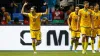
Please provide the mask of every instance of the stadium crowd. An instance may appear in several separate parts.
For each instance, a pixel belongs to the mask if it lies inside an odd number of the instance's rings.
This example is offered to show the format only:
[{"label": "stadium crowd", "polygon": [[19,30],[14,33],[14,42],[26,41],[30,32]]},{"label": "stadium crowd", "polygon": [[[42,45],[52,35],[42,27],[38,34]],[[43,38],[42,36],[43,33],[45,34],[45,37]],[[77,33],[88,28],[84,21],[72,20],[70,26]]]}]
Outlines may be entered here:
[{"label": "stadium crowd", "polygon": [[[41,24],[44,25],[67,25],[68,24],[67,21],[69,14],[74,11],[74,9],[75,5],[76,5],[74,0],[68,0],[70,1],[64,0],[41,0],[39,3],[39,5],[36,5],[34,6],[37,6],[37,12],[45,12],[46,8],[48,8],[48,14],[44,15],[42,15],[41,20]],[[2,3],[0,6],[0,25],[29,25],[29,21],[28,17],[25,16],[21,14],[21,10],[22,6],[25,1],[29,1],[28,0],[24,0],[20,2],[15,2],[14,0],[9,3],[5,5],[6,4],[3,5]],[[28,7],[27,5],[25,11],[28,12],[29,12],[30,7],[34,5],[34,4],[33,2],[29,2],[28,5]],[[91,5],[90,7],[92,7]]]}]

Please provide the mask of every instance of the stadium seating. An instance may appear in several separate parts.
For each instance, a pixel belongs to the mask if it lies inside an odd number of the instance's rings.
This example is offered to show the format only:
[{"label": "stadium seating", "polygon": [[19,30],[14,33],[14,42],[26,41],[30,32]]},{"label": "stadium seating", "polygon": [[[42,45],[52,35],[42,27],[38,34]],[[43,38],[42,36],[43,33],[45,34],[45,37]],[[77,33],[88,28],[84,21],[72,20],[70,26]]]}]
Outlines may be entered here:
[{"label": "stadium seating", "polygon": [[23,15],[20,13],[13,13],[12,21],[13,20],[17,17],[18,19],[19,17],[19,21],[23,21]]}]

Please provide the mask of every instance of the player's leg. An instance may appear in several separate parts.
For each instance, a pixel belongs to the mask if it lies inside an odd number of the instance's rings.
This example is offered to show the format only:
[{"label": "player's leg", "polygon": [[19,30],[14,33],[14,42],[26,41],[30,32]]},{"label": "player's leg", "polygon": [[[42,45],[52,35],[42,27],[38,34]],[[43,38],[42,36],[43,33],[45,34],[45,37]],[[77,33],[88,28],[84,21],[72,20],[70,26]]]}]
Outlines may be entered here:
[{"label": "player's leg", "polygon": [[31,34],[32,41],[32,45],[34,53],[36,53],[36,41],[37,43],[36,36],[36,32],[31,30],[30,32]]},{"label": "player's leg", "polygon": [[32,38],[32,45],[34,53],[36,53],[36,42],[37,42],[36,38]]},{"label": "player's leg", "polygon": [[98,50],[100,53],[100,36],[97,37],[99,37],[98,42]]},{"label": "player's leg", "polygon": [[36,45],[42,44],[41,43],[41,32],[39,30],[37,33],[37,39],[36,37],[37,41]]},{"label": "player's leg", "polygon": [[78,47],[80,35],[80,32],[76,32],[75,44],[75,48],[74,49],[76,53],[77,46]]},{"label": "player's leg", "polygon": [[100,53],[100,29],[98,29],[98,33],[97,33],[99,38],[98,41],[98,50]]},{"label": "player's leg", "polygon": [[92,53],[96,53],[94,49],[94,43],[96,35],[96,30],[92,30],[91,33],[92,33],[91,40],[91,41]]},{"label": "player's leg", "polygon": [[84,50],[86,51],[88,46],[88,42],[89,36],[87,36],[85,37],[85,41]]},{"label": "player's leg", "polygon": [[72,38],[71,39],[71,43],[70,50],[72,51],[73,46],[75,39],[74,40],[75,36],[75,32],[73,31],[71,31]]},{"label": "player's leg", "polygon": [[88,40],[91,35],[91,28],[85,28],[86,31],[84,32],[86,32],[85,43],[84,49],[86,53],[86,51],[88,46]]},{"label": "player's leg", "polygon": [[94,45],[95,37],[91,37],[91,41],[92,53],[96,53],[94,49]]},{"label": "player's leg", "polygon": [[83,46],[82,54],[85,54],[86,50],[85,52],[85,41],[86,35],[84,33],[82,36],[82,48]]},{"label": "player's leg", "polygon": [[86,31],[84,27],[81,27],[82,39],[82,49],[83,47],[82,53],[84,54],[85,53],[84,49],[85,41],[86,34],[85,31]]}]

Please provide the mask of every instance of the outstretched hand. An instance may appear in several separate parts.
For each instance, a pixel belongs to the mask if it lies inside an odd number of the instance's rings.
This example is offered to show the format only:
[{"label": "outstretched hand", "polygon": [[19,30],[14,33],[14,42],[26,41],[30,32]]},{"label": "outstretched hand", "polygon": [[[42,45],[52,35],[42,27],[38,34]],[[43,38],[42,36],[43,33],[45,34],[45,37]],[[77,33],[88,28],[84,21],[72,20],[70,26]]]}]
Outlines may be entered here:
[{"label": "outstretched hand", "polygon": [[27,2],[25,2],[24,5],[25,6],[29,3]]}]

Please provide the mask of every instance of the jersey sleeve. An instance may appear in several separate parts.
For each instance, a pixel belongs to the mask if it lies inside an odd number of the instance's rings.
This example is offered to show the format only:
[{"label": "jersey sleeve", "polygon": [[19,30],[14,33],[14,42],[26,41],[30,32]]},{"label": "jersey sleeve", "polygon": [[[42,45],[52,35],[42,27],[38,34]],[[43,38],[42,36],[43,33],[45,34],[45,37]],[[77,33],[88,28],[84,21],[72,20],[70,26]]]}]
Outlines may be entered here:
[{"label": "jersey sleeve", "polygon": [[81,11],[82,13],[81,8],[78,13],[78,16],[81,16]]},{"label": "jersey sleeve", "polygon": [[28,13],[28,17],[30,17],[30,13]]}]

